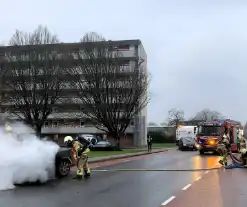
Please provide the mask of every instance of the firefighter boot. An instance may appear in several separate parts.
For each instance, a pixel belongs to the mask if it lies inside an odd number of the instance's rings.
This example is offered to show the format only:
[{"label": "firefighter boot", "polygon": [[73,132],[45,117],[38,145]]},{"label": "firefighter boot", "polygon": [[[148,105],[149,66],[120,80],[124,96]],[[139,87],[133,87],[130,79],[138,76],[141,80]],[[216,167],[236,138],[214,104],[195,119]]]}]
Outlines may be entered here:
[{"label": "firefighter boot", "polygon": [[224,166],[227,166],[228,162],[227,161],[227,157],[224,157],[223,160]]},{"label": "firefighter boot", "polygon": [[73,178],[74,179],[81,180],[83,176],[82,173],[83,172],[79,169],[78,168],[77,173]]},{"label": "firefighter boot", "polygon": [[227,160],[224,160],[223,164],[224,162],[224,166],[227,166],[228,164]]},{"label": "firefighter boot", "polygon": [[219,160],[219,163],[222,165],[224,165],[224,162],[222,158]]},{"label": "firefighter boot", "polygon": [[84,169],[84,178],[89,178],[91,174],[90,171],[89,167],[88,169]]}]

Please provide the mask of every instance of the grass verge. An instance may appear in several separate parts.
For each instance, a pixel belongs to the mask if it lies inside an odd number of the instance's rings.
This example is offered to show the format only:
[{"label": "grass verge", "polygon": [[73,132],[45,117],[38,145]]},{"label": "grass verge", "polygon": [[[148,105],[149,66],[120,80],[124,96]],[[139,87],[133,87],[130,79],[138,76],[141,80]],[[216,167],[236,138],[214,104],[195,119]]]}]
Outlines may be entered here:
[{"label": "grass verge", "polygon": [[[143,148],[142,146],[142,148],[132,149],[124,149],[121,151],[91,151],[89,154],[89,158],[99,157],[110,156],[119,155],[135,153],[142,152],[147,152],[147,147]],[[175,143],[153,143],[152,148],[167,148],[176,147]]]},{"label": "grass verge", "polygon": [[111,156],[115,155],[119,155],[133,153],[144,152],[144,150],[138,149],[140,150],[136,149],[125,149],[121,151],[91,151],[89,154],[89,158],[98,157]]},{"label": "grass verge", "polygon": [[153,143],[152,147],[155,148],[167,148],[176,147],[176,144],[174,143]]}]

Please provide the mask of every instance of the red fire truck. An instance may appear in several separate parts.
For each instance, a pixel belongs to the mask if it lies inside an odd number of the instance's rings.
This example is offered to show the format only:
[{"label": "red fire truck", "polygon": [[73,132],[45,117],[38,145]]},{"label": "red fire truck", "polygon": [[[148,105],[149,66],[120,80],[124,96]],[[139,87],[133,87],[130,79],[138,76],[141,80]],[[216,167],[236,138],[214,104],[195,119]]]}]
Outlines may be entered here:
[{"label": "red fire truck", "polygon": [[196,138],[196,148],[199,150],[200,154],[204,154],[204,152],[215,152],[217,143],[221,137],[225,130],[227,130],[230,140],[231,147],[233,152],[237,151],[237,137],[238,129],[241,128],[241,124],[242,123],[231,120],[227,119],[228,120],[220,120],[209,122],[201,122],[198,126],[198,132]]}]

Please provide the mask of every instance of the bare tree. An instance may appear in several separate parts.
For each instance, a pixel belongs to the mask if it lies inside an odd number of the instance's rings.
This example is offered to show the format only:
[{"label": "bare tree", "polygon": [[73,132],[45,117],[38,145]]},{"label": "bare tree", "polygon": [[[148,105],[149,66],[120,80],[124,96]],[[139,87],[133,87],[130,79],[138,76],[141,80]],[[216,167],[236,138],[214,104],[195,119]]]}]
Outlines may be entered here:
[{"label": "bare tree", "polygon": [[[6,95],[6,91],[4,89],[4,79],[5,79],[4,77],[6,76],[7,70],[0,70],[0,105],[3,102]],[[5,61],[5,55],[2,53],[0,53],[0,68],[2,68]]]},{"label": "bare tree", "polygon": [[168,119],[169,123],[168,123],[171,127],[171,125],[176,127],[177,129],[179,125],[183,120],[184,122],[184,112],[182,110],[178,110],[173,108],[174,109],[169,110],[168,115]]},{"label": "bare tree", "polygon": [[209,121],[211,118],[209,112],[204,110],[204,111],[201,112],[201,120],[204,121]]},{"label": "bare tree", "polygon": [[225,117],[220,113],[216,111],[214,111],[207,109],[205,109],[197,113],[195,117],[194,116],[194,120],[209,121],[213,121],[219,119],[224,119]]},{"label": "bare tree", "polygon": [[211,111],[211,120],[225,119],[226,119],[226,116],[223,115],[219,112],[215,111]]},{"label": "bare tree", "polygon": [[157,126],[157,123],[153,122],[149,122],[148,125],[149,126]]},{"label": "bare tree", "polygon": [[56,36],[51,34],[46,27],[39,26],[34,32],[30,33],[21,32],[17,30],[11,39],[9,45],[15,47],[0,47],[0,52],[5,50],[5,59],[1,63],[0,74],[4,84],[4,88],[7,95],[3,104],[1,104],[1,108],[6,108],[8,113],[23,121],[27,124],[34,128],[34,129],[39,137],[41,134],[41,130],[47,118],[52,112],[54,106],[60,97],[59,94],[61,90],[62,82],[60,73],[61,73],[60,67],[61,58],[55,50],[47,50],[45,44],[49,44],[58,43],[58,40]]},{"label": "bare tree", "polygon": [[78,96],[82,102],[80,103],[84,106],[82,113],[92,121],[97,128],[105,132],[109,135],[116,138],[118,147],[120,147],[120,136],[124,134],[126,129],[129,125],[134,116],[138,114],[148,103],[149,99],[147,92],[149,81],[148,75],[143,67],[144,60],[139,60],[137,64],[123,67],[123,57],[121,52],[117,51],[110,41],[107,41],[102,37],[95,33],[88,33],[83,37],[80,49],[74,53],[75,59],[80,60],[76,69],[69,69],[70,75],[79,77],[77,80],[73,81],[73,87],[79,88]]},{"label": "bare tree", "polygon": [[166,122],[161,122],[160,125],[163,126],[168,126],[168,123]]}]

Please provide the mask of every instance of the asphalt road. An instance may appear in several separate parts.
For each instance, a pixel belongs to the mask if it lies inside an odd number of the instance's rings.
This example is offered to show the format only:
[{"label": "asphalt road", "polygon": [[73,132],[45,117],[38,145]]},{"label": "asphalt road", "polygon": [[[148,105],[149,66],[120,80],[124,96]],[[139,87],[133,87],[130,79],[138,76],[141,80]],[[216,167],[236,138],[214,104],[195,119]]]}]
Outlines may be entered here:
[{"label": "asphalt road", "polygon": [[[74,180],[70,177],[60,180],[54,180],[44,185],[38,185],[18,187],[14,190],[0,192],[0,206],[23,207],[42,207],[46,206],[57,207],[79,206],[98,207],[157,207],[165,204],[166,200],[180,193],[183,188],[196,181],[205,175],[205,171],[199,172],[93,172],[91,179],[79,181]],[[196,152],[182,152],[175,150],[170,150],[167,152],[149,156],[142,159],[130,161],[126,160],[126,162],[112,166],[102,167],[97,169],[160,169],[164,168],[175,169],[191,169],[216,167],[218,157],[210,155],[206,156],[201,156]]]},{"label": "asphalt road", "polygon": [[222,169],[217,171],[212,171],[203,176],[198,182],[194,182],[189,188],[184,191],[182,191],[176,195],[174,199],[165,206],[167,207],[234,207],[232,206],[241,207],[247,207],[247,185],[246,187],[247,179],[247,173],[246,169],[236,169],[226,170]]}]

